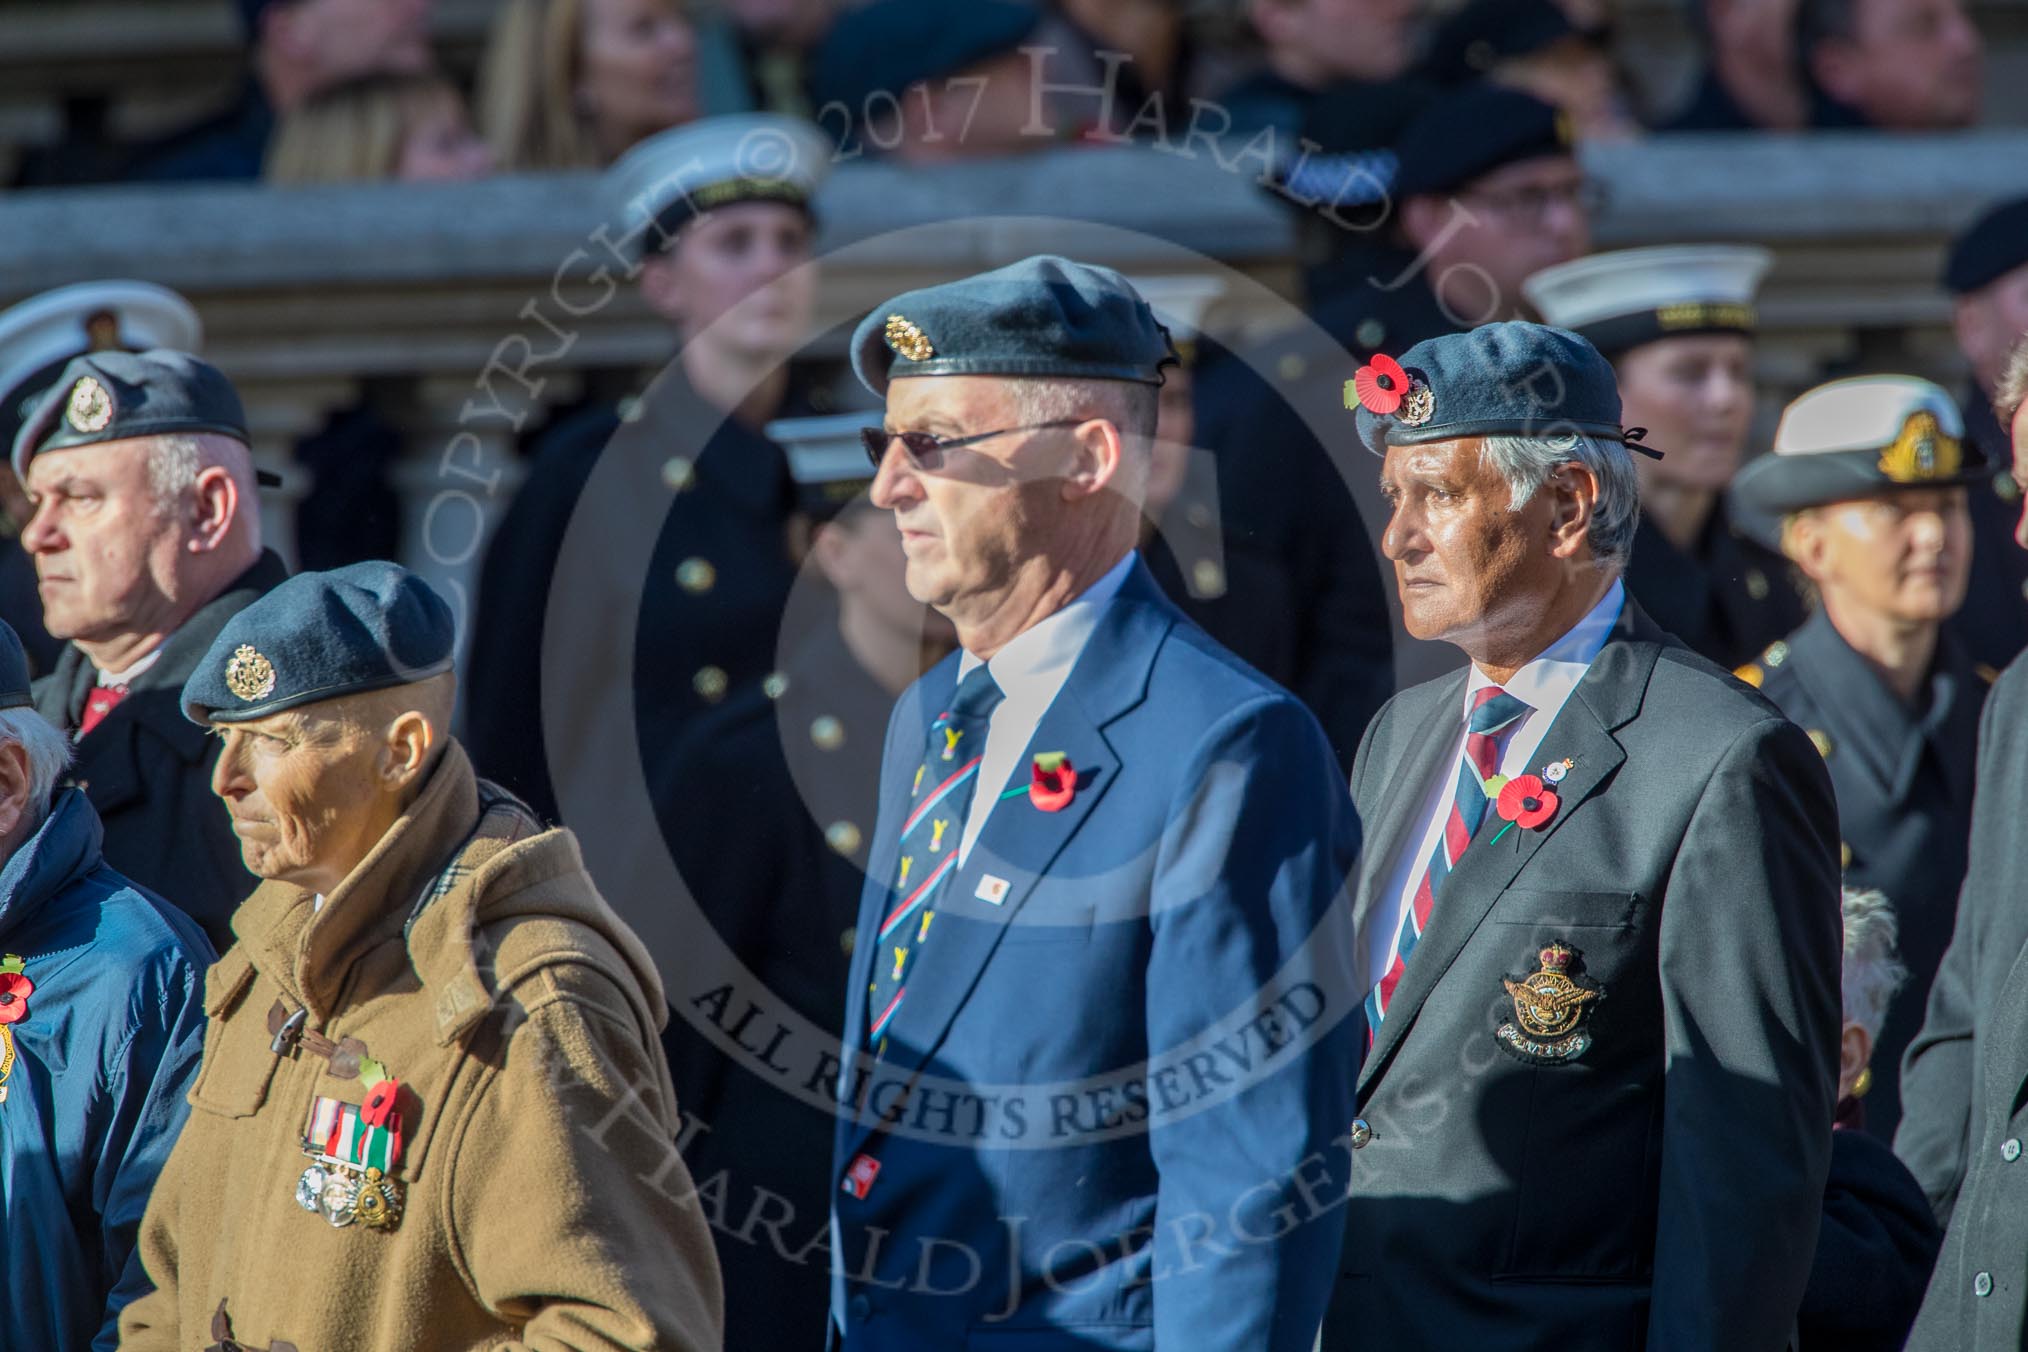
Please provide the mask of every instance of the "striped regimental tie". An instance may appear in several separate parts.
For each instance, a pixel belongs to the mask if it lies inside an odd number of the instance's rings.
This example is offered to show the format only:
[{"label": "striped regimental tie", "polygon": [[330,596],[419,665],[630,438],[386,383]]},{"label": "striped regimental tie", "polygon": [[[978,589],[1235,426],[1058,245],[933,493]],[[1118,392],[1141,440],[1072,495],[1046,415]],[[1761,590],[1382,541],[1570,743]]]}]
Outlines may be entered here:
[{"label": "striped regimental tie", "polygon": [[1426,927],[1437,896],[1482,821],[1490,801],[1484,783],[1499,772],[1503,741],[1532,707],[1498,687],[1490,685],[1476,692],[1468,718],[1463,758],[1443,833],[1431,853],[1411,903],[1400,918],[1387,971],[1365,1001],[1370,1036],[1377,1033],[1413,950]]},{"label": "striped regimental tie", "polygon": [[949,708],[932,723],[923,759],[912,780],[908,812],[900,831],[898,872],[878,932],[869,991],[869,1042],[878,1054],[885,1052],[887,1028],[905,1000],[907,981],[931,930],[938,893],[955,868],[966,819],[973,797],[992,712],[1005,696],[982,663],[960,681]]}]

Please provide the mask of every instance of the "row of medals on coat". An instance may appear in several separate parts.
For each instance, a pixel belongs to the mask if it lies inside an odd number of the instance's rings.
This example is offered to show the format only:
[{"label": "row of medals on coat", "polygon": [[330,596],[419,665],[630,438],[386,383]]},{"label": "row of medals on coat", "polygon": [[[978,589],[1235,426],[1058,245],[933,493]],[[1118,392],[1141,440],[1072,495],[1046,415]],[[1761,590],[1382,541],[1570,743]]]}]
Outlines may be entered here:
[{"label": "row of medals on coat", "polygon": [[403,1183],[392,1176],[402,1150],[402,1127],[398,1109],[399,1083],[384,1077],[372,1085],[363,1104],[356,1105],[320,1095],[313,1100],[301,1145],[309,1162],[296,1183],[295,1200],[304,1211],[320,1216],[336,1229],[358,1224],[372,1230],[391,1230],[399,1222],[403,1204]]}]

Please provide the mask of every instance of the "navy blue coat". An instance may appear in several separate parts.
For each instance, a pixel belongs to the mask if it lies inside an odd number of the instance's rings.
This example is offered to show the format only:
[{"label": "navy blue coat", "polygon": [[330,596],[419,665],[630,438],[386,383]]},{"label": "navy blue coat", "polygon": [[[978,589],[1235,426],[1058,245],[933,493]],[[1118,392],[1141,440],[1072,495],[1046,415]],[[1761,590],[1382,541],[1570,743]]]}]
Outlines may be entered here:
[{"label": "navy blue coat", "polygon": [[[1031,755],[935,905],[936,924],[877,1063],[864,1053],[870,966],[896,860],[898,827],[931,720],[953,692],[959,658],[948,658],[901,698],[885,742],[881,817],[870,854],[849,990],[834,1173],[833,1336],[847,1349],[1245,1348],[1252,1352],[1308,1352],[1323,1311],[1340,1242],[1334,1206],[1347,1184],[1356,1026],[1341,887],[1355,861],[1358,829],[1327,741],[1303,705],[1222,650],[1167,602],[1139,564],[1106,610],[1027,749],[1067,753],[1079,785],[1068,807],[1045,813],[1023,796]],[[876,1174],[862,1197],[844,1189],[856,1165]]]},{"label": "navy blue coat", "polygon": [[214,954],[191,919],[112,870],[101,859],[101,824],[82,791],[65,789],[40,829],[0,869],[0,952],[20,957],[32,987],[25,1016],[9,1025],[16,1054],[0,1105],[0,1334],[0,1346],[51,1352],[110,1351],[117,1342],[117,1312],[150,1287],[135,1247],[137,1229],[154,1183],[188,1112],[184,1096],[198,1067],[204,1035],[203,975]]}]

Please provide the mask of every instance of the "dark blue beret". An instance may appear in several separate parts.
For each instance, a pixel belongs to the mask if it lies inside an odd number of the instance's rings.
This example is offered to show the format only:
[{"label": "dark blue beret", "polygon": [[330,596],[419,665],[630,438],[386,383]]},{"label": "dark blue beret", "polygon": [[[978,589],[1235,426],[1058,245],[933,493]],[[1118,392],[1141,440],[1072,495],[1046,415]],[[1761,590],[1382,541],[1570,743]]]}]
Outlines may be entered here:
[{"label": "dark blue beret", "polygon": [[1428,339],[1412,347],[1397,360],[1378,355],[1346,384],[1343,404],[1354,413],[1358,436],[1370,451],[1384,456],[1388,447],[1492,435],[1559,436],[1575,432],[1621,442],[1621,405],[1613,367],[1588,341],[1569,331],[1522,321],[1508,321]]},{"label": "dark blue beret", "polygon": [[99,351],[71,359],[16,435],[10,461],[16,474],[26,480],[29,460],[36,454],[125,439],[179,433],[218,433],[245,443],[250,440],[242,404],[230,381],[215,367],[197,357],[165,348],[145,352]]},{"label": "dark blue beret", "polygon": [[0,709],[32,707],[31,678],[28,661],[23,645],[16,631],[7,623],[0,621]]},{"label": "dark blue beret", "polygon": [[1044,254],[954,282],[904,293],[872,311],[856,328],[850,347],[854,371],[871,392],[884,396],[890,377],[989,375],[1022,378],[1101,379],[1160,384],[1162,365],[1177,359],[1167,333],[1141,295],[1117,271]]},{"label": "dark blue beret", "polygon": [[1571,153],[1576,138],[1568,115],[1525,92],[1492,85],[1470,85],[1426,105],[1404,130],[1396,148],[1399,160],[1394,189],[1398,197],[1452,192],[1497,169],[1531,159]]},{"label": "dark blue beret", "polygon": [[1435,30],[1423,68],[1428,77],[1445,84],[1458,84],[1484,77],[1502,61],[1528,56],[1570,37],[1590,37],[1577,27],[1553,0],[1473,0],[1446,18]]},{"label": "dark blue beret", "polygon": [[447,603],[422,579],[393,563],[373,561],[293,576],[232,617],[185,684],[181,697],[186,717],[199,724],[249,721],[302,705],[424,680],[452,669],[456,622]]},{"label": "dark blue beret", "polygon": [[1957,296],[1978,290],[2028,262],[2028,196],[1992,206],[1955,239],[1949,251],[1943,280],[1946,289]]},{"label": "dark blue beret", "polygon": [[1037,6],[1009,0],[878,0],[840,13],[815,56],[811,75],[812,99],[820,108],[833,102],[842,104],[853,126],[869,119],[886,127],[896,114],[875,96],[883,93],[898,101],[913,83],[955,75],[974,65],[1018,47],[1040,24],[1044,15]]}]

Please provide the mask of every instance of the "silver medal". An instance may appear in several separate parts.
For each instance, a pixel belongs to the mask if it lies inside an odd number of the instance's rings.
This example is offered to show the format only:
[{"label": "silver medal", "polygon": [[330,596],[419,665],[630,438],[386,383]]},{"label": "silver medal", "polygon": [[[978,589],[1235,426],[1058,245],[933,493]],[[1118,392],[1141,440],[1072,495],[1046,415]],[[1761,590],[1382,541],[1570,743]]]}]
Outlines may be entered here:
[{"label": "silver medal", "polygon": [[341,1228],[351,1225],[356,1220],[355,1205],[357,1190],[355,1181],[343,1175],[336,1175],[328,1177],[320,1194],[321,1210],[327,1221],[335,1228]]},{"label": "silver medal", "polygon": [[321,1211],[321,1196],[327,1180],[326,1171],[320,1166],[314,1164],[305,1169],[296,1186],[295,1199],[304,1210],[316,1214]]}]

